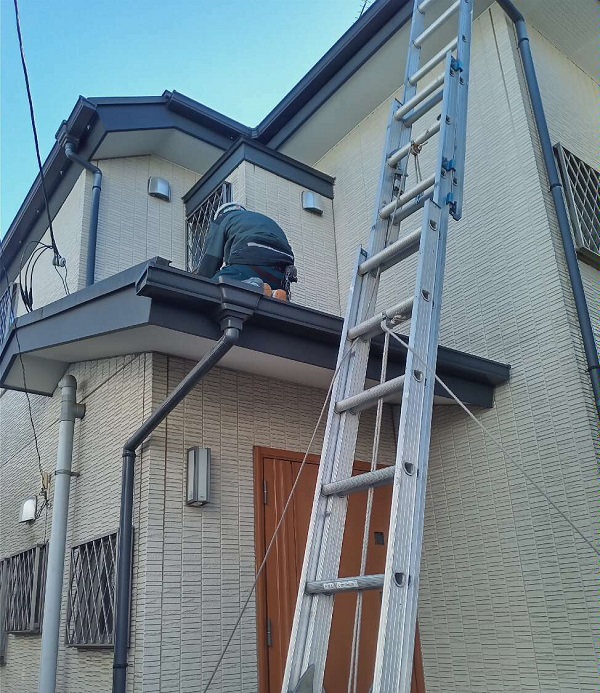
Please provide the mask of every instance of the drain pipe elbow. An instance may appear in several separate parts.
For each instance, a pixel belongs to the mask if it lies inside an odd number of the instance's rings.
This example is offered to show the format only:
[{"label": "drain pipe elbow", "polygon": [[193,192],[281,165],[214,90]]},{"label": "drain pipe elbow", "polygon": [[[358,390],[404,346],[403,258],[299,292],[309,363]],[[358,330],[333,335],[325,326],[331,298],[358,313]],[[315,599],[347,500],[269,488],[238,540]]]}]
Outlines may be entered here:
[{"label": "drain pipe elbow", "polygon": [[92,189],[92,198],[89,228],[86,267],[86,278],[85,282],[86,286],[92,285],[95,280],[96,253],[100,197],[102,182],[102,173],[101,169],[78,155],[75,151],[75,142],[67,140],[64,147],[67,158],[83,167],[94,174]]},{"label": "drain pipe elbow", "polygon": [[223,332],[221,337],[211,350],[206,354],[142,425],[125,443],[122,453],[122,467],[121,500],[116,585],[116,602],[114,636],[113,675],[113,693],[126,693],[127,687],[128,646],[129,634],[131,581],[132,571],[134,480],[136,450],[152,433],[157,427],[239,340],[243,320],[235,317],[224,319],[221,324]]},{"label": "drain pipe elbow", "polygon": [[551,194],[557,219],[581,334],[593,395],[598,416],[600,419],[600,366],[597,347],[591,322],[590,313],[581,277],[579,263],[572,236],[570,223],[565,203],[561,180],[557,168],[534,63],[525,19],[510,0],[496,0],[514,24],[518,40],[518,48],[522,63],[536,127],[538,133]]}]

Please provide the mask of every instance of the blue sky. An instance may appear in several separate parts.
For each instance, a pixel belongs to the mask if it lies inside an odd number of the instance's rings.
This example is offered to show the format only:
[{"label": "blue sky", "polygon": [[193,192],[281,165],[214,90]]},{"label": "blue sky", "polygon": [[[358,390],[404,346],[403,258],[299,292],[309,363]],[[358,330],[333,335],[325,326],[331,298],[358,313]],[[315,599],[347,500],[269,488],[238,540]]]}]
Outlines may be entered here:
[{"label": "blue sky", "polygon": [[[79,95],[92,96],[160,95],[165,89],[177,90],[245,124],[255,126],[358,18],[363,0],[97,0],[92,3],[79,0],[20,0],[20,18],[43,160],[49,152],[61,121],[67,118]],[[0,0],[1,48],[1,210],[0,235],[4,235],[38,172],[17,40],[13,0]]]}]

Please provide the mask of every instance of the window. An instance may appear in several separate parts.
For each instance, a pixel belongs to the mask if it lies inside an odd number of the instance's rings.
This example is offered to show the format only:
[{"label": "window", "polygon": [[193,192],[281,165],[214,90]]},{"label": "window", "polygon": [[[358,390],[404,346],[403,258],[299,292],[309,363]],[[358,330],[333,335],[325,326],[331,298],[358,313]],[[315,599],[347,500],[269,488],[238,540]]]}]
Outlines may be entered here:
[{"label": "window", "polygon": [[0,595],[3,601],[1,612],[4,620],[5,632],[23,634],[35,634],[40,632],[43,613],[43,602],[46,572],[47,545],[39,545],[33,548],[3,560],[0,577]]},{"label": "window", "polygon": [[231,184],[225,182],[212,192],[186,220],[187,234],[187,270],[193,273],[197,269],[202,258],[206,236],[211,222],[217,209],[223,204],[231,201]]},{"label": "window", "polygon": [[574,237],[581,256],[600,267],[600,173],[567,150],[559,143],[555,148],[558,160]]},{"label": "window", "polygon": [[71,552],[71,566],[67,610],[67,645],[79,647],[113,647],[114,616],[115,572],[117,541],[117,532],[74,547]]},{"label": "window", "polygon": [[0,667],[6,664],[6,647],[7,641],[6,624],[6,602],[7,588],[8,566],[8,559],[0,560]]},{"label": "window", "polygon": [[16,284],[12,284],[0,297],[0,345],[3,343],[11,327],[13,319],[13,311],[15,306]]}]

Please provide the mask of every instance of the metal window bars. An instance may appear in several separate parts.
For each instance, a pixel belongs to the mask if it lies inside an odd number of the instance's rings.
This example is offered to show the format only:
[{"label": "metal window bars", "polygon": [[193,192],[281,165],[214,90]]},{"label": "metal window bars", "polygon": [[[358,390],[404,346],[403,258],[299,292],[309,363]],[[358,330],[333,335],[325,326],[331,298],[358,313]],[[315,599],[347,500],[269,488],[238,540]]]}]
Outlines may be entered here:
[{"label": "metal window bars", "polygon": [[34,634],[41,632],[47,556],[47,544],[37,546],[6,559],[2,562],[1,581],[0,585],[3,599],[2,618],[7,633]]},{"label": "metal window bars", "polygon": [[114,636],[115,569],[117,550],[117,532],[74,547],[71,552],[71,565],[67,609],[67,645],[78,647],[113,647]]},{"label": "metal window bars", "polygon": [[8,582],[8,559],[0,560],[0,667],[6,664],[6,655],[7,635],[6,628],[7,624],[6,601]]},{"label": "metal window bars", "polygon": [[205,199],[186,220],[187,238],[187,255],[186,264],[188,272],[196,272],[204,252],[204,246],[209,227],[216,211],[221,205],[232,201],[232,187],[230,183],[224,182],[209,194]]},{"label": "metal window bars", "polygon": [[16,293],[17,284],[11,284],[4,292],[0,298],[0,345],[3,343],[7,336],[12,324],[12,312],[14,308],[14,304]]},{"label": "metal window bars", "polygon": [[563,182],[565,195],[570,216],[573,233],[578,249],[592,253],[600,263],[600,173],[566,149],[560,144],[556,144],[555,149]]}]

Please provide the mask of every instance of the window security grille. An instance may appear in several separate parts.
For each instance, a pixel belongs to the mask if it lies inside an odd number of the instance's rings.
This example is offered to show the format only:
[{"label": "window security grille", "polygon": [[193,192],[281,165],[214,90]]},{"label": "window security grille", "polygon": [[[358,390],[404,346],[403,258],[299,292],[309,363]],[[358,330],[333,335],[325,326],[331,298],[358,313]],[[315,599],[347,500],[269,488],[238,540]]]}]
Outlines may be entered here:
[{"label": "window security grille", "polygon": [[600,263],[600,173],[567,150],[559,143],[555,148],[561,173],[574,236],[577,246],[588,258],[591,254],[596,261]]},{"label": "window security grille", "polygon": [[7,635],[6,631],[7,621],[6,606],[8,570],[8,559],[0,560],[0,666],[3,666],[6,662],[6,655]]},{"label": "window security grille", "polygon": [[0,345],[4,342],[12,323],[12,311],[14,308],[14,301],[16,293],[16,285],[14,284],[7,288],[0,298]]},{"label": "window security grille", "polygon": [[204,250],[204,245],[209,227],[215,213],[219,206],[232,201],[231,184],[225,182],[212,192],[186,220],[187,234],[187,270],[191,272],[195,272],[200,264]]},{"label": "window security grille", "polygon": [[117,545],[117,532],[74,547],[71,552],[71,567],[67,611],[67,645],[79,647],[113,647],[115,580],[115,569]]},{"label": "window security grille", "polygon": [[2,586],[6,585],[5,599],[6,611],[6,633],[33,634],[40,632],[43,613],[43,604],[46,573],[47,545],[39,545],[33,548],[6,559],[2,573]]}]

